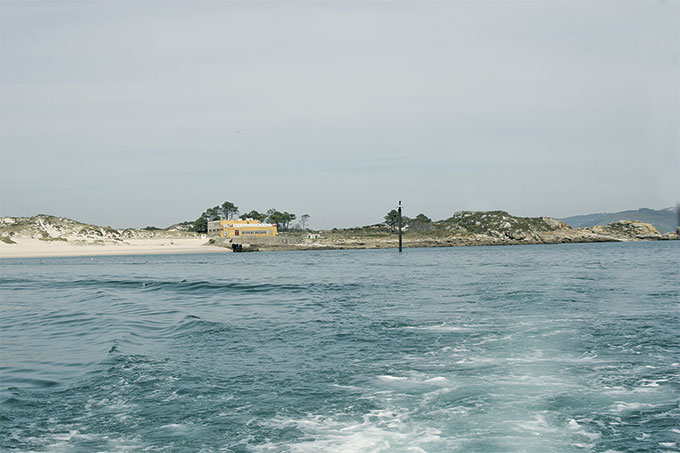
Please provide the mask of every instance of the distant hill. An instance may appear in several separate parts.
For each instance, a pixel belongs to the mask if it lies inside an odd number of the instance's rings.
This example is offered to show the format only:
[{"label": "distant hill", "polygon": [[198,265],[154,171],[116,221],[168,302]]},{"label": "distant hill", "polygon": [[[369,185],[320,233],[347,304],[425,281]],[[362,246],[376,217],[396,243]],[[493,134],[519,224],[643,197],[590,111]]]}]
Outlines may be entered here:
[{"label": "distant hill", "polygon": [[643,208],[636,210],[631,210],[614,213],[600,213],[575,216],[559,219],[573,228],[579,228],[606,225],[621,220],[625,220],[638,221],[652,224],[660,233],[675,232],[678,225],[678,218],[675,208],[665,208],[667,209],[658,210]]}]

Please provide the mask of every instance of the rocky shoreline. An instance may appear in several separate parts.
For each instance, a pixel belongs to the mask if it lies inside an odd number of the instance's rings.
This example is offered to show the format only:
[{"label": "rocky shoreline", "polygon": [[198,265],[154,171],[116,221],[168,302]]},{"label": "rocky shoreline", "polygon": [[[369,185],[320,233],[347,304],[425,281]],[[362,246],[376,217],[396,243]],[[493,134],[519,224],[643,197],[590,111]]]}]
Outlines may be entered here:
[{"label": "rocky shoreline", "polygon": [[[40,215],[28,218],[0,218],[0,256],[7,257],[38,256],[54,256],[114,254],[185,253],[244,251],[381,249],[398,247],[398,233],[385,223],[355,228],[313,231],[307,230],[293,230],[272,238],[253,239],[209,237],[181,229],[117,229],[85,224],[61,217]],[[504,211],[477,212],[463,211],[454,214],[451,218],[435,222],[422,222],[412,221],[403,227],[403,244],[404,248],[580,243],[679,240],[678,232],[661,234],[652,224],[633,221],[618,221],[605,226],[582,228],[572,228],[560,221],[549,217],[525,218],[512,216]]]},{"label": "rocky shoreline", "polygon": [[[429,228],[417,228],[413,231],[405,231],[403,235],[403,247],[444,247],[545,244],[611,242],[650,241],[676,240],[680,239],[678,232],[661,234],[651,224],[633,221],[619,221],[608,225],[584,228],[572,228],[558,220],[546,217],[538,218],[517,218],[501,211],[489,213],[477,212],[458,213],[448,221],[444,221]],[[227,239],[211,238],[209,244],[229,248],[236,244],[241,244],[245,251],[375,249],[398,247],[398,235],[385,230],[384,226],[375,226],[344,230],[322,230],[318,234],[310,235],[291,234],[285,233],[276,238],[256,241],[237,238]]]}]

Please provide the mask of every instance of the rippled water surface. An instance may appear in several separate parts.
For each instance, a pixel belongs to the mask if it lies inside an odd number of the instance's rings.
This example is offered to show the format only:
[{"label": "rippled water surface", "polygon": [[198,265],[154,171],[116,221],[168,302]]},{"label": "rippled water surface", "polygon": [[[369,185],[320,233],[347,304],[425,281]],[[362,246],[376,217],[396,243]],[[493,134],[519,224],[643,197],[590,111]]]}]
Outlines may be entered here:
[{"label": "rippled water surface", "polygon": [[358,251],[252,253],[216,255],[137,256],[0,260],[1,317],[0,450],[39,451],[341,451],[484,451],[678,451],[680,447],[680,297],[679,242],[454,248]]}]

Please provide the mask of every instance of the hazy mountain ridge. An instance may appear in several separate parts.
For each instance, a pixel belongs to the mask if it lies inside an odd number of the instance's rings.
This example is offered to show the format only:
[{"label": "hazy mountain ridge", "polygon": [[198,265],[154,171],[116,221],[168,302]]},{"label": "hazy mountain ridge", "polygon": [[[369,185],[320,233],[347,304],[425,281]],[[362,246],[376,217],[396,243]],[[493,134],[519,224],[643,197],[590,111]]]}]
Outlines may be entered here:
[{"label": "hazy mountain ridge", "polygon": [[642,222],[652,224],[660,233],[675,232],[678,226],[678,216],[675,208],[670,207],[665,209],[657,210],[646,208],[641,208],[637,210],[630,210],[613,213],[598,213],[574,216],[559,219],[573,228],[578,228],[600,226],[604,226],[617,221],[626,220]]}]

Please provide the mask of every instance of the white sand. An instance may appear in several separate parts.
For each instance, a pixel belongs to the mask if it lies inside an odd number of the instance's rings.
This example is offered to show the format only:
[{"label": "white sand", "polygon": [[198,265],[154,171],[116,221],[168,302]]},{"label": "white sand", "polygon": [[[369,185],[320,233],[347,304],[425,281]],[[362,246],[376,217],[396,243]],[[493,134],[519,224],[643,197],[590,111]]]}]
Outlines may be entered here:
[{"label": "white sand", "polygon": [[219,247],[202,245],[208,240],[201,238],[174,238],[172,239],[128,239],[121,243],[115,243],[108,241],[103,244],[69,242],[61,241],[45,241],[34,239],[16,239],[17,244],[7,244],[0,242],[0,258],[52,257],[78,256],[115,255],[151,254],[176,254],[199,253],[231,253],[230,249]]}]

